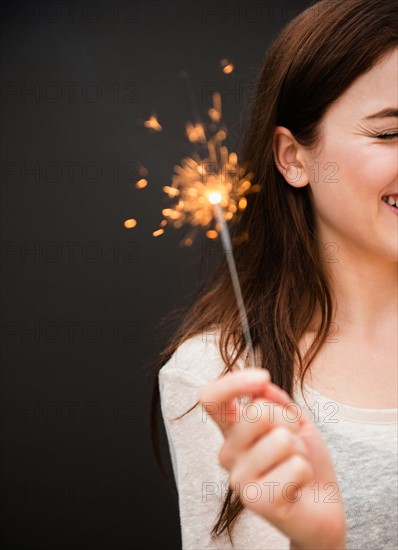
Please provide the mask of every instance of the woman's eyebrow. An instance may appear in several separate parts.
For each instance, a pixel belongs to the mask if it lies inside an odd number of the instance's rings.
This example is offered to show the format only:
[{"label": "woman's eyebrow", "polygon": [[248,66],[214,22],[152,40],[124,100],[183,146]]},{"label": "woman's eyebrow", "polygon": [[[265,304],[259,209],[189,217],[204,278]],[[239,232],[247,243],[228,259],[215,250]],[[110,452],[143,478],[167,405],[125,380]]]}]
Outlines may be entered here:
[{"label": "woman's eyebrow", "polygon": [[398,117],[398,109],[396,108],[391,107],[387,107],[378,112],[368,116],[363,119],[363,120],[367,120],[377,118],[381,118]]}]

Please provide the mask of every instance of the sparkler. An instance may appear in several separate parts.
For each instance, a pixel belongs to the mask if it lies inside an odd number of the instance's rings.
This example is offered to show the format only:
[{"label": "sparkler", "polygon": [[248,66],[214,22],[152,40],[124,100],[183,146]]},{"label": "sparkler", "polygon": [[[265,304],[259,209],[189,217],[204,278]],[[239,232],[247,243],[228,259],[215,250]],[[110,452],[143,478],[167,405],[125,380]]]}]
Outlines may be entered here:
[{"label": "sparkler", "polygon": [[[238,163],[237,153],[229,151],[223,143],[227,137],[227,129],[222,126],[221,97],[217,92],[213,94],[213,106],[208,112],[211,122],[206,132],[203,124],[187,123],[186,128],[187,137],[191,143],[199,145],[202,154],[197,152],[192,156],[183,159],[180,165],[175,166],[171,185],[162,188],[169,198],[178,199],[175,205],[162,211],[164,218],[160,224],[161,228],[153,233],[154,237],[164,233],[164,227],[170,222],[176,229],[187,223],[193,228],[180,244],[190,247],[200,227],[209,228],[206,233],[207,238],[216,238],[220,234],[226,256],[240,317],[249,358],[249,366],[255,366],[253,347],[245,308],[233,253],[233,248],[227,222],[242,213],[247,204],[246,194],[257,192],[261,186],[251,184],[251,174],[246,175]],[[248,238],[247,234],[239,237],[235,242],[240,242]],[[206,136],[211,131],[211,137]]]},{"label": "sparkler", "polygon": [[[245,174],[244,170],[239,166],[237,154],[228,150],[224,143],[227,137],[227,131],[222,122],[221,96],[217,91],[213,96],[213,105],[208,111],[210,122],[206,128],[199,122],[186,124],[186,135],[195,148],[193,155],[185,158],[175,167],[171,185],[164,186],[163,190],[169,198],[178,201],[172,206],[162,210],[163,218],[157,230],[152,233],[155,237],[164,234],[166,225],[170,224],[177,229],[188,223],[192,229],[181,242],[181,246],[191,246],[199,229],[207,228],[206,237],[210,239],[221,237],[233,286],[249,359],[249,366],[254,367],[255,363],[252,340],[233,253],[233,248],[227,222],[237,218],[245,210],[247,203],[246,195],[260,191],[260,186],[251,182],[252,174]],[[159,131],[163,128],[154,115],[144,125],[152,130]],[[222,60],[220,64],[225,74],[231,73],[235,67],[227,60]],[[234,239],[234,244],[238,244],[249,237],[244,233]],[[147,186],[147,180],[144,178],[135,183],[138,189]],[[125,227],[135,227],[137,221],[133,219],[125,221]],[[141,176],[148,175],[140,171]]]}]

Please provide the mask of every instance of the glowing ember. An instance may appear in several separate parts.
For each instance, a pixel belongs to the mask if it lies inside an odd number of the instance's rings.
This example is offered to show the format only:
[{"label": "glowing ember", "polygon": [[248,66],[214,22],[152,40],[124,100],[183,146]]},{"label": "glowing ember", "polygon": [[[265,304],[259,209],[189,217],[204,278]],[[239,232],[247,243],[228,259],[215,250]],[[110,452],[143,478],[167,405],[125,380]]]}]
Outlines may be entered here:
[{"label": "glowing ember", "polygon": [[233,72],[234,68],[234,67],[233,63],[232,63],[226,59],[222,59],[220,62],[220,65],[222,69],[225,74],[229,74]]},{"label": "glowing ember", "polygon": [[129,219],[124,221],[124,227],[128,229],[136,227],[137,223],[138,222],[134,219]]},{"label": "glowing ember", "polygon": [[213,106],[210,110],[209,108],[208,114],[210,118],[213,123],[219,123],[221,119],[222,114],[221,107],[221,97],[220,93],[216,92],[213,95]]},{"label": "glowing ember", "polygon": [[156,115],[151,115],[151,117],[147,120],[144,122],[144,126],[152,130],[159,132],[163,129],[161,125],[159,123],[156,117]]},{"label": "glowing ember", "polygon": [[146,187],[148,183],[149,182],[145,179],[143,178],[141,179],[135,183],[136,188],[141,189]]},{"label": "glowing ember", "polygon": [[201,142],[205,142],[206,140],[205,132],[203,126],[200,124],[194,125],[190,123],[187,123],[186,128],[186,133],[188,138],[191,143]]}]

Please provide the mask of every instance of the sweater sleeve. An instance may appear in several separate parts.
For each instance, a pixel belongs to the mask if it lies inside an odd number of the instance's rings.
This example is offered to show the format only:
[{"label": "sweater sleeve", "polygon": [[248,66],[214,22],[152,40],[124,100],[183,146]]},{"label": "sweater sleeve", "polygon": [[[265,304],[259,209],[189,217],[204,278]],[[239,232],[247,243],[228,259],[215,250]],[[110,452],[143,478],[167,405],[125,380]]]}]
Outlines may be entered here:
[{"label": "sweater sleeve", "polygon": [[210,342],[203,342],[201,338],[194,337],[181,345],[159,372],[159,385],[161,400],[161,407],[178,493],[182,546],[183,550],[227,549],[274,550],[289,550],[289,539],[268,522],[250,510],[245,508],[232,530],[233,546],[226,532],[216,538],[211,538],[211,531],[217,520],[220,510],[228,489],[228,472],[222,468],[219,462],[219,452],[224,440],[221,430],[198,405],[179,419],[175,418],[184,413],[197,402],[201,388],[220,375],[224,366],[221,356],[216,345]]}]

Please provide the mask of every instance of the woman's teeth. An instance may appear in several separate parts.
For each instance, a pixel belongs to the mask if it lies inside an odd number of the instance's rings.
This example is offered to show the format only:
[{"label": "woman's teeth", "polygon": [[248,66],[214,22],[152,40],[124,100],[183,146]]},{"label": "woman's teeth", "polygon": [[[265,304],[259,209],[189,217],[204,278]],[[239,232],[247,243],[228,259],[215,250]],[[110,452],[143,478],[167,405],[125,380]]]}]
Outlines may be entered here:
[{"label": "woman's teeth", "polygon": [[398,198],[397,200],[390,196],[386,196],[381,198],[390,205],[398,208]]}]

